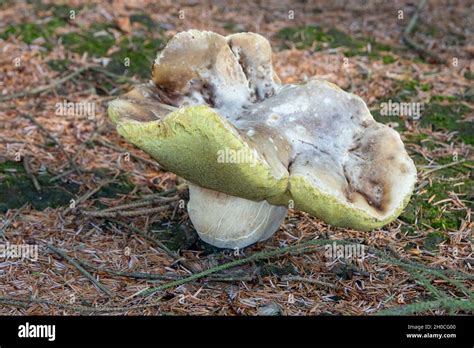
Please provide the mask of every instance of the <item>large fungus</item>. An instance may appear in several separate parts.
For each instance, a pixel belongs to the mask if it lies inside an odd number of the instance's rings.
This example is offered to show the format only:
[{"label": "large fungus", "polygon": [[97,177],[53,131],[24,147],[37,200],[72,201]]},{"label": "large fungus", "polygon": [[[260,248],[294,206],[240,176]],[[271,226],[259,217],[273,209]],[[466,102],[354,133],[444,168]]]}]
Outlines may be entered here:
[{"label": "large fungus", "polygon": [[118,132],[130,142],[148,153],[164,167],[190,182],[189,216],[202,240],[219,247],[240,248],[269,237],[277,230],[287,214],[288,206],[304,211],[334,226],[347,227],[365,231],[380,227],[394,220],[408,203],[416,180],[416,169],[396,131],[374,120],[362,99],[326,81],[315,79],[300,85],[282,85],[273,70],[270,44],[264,37],[253,33],[241,33],[224,37],[216,33],[192,30],[175,35],[159,54],[153,66],[151,81],[136,88],[109,104],[109,115],[116,125]]}]

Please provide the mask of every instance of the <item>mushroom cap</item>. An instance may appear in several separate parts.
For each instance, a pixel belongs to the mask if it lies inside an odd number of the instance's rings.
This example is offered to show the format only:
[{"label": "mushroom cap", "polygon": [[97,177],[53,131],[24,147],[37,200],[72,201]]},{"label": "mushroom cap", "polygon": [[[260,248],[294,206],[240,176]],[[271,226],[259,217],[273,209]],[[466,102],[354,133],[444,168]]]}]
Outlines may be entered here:
[{"label": "mushroom cap", "polygon": [[271,204],[286,206],[293,203],[296,208],[322,219],[331,225],[367,230],[379,227],[396,219],[408,202],[416,181],[416,169],[396,131],[374,120],[362,99],[330,83],[315,79],[301,85],[281,85],[272,68],[270,44],[262,36],[251,33],[234,34],[226,38],[215,33],[194,31],[177,34],[157,57],[153,69],[153,81],[138,87],[121,98],[109,103],[109,116],[116,123],[118,132],[128,140],[148,153],[164,167],[198,186],[253,201],[267,201]]}]

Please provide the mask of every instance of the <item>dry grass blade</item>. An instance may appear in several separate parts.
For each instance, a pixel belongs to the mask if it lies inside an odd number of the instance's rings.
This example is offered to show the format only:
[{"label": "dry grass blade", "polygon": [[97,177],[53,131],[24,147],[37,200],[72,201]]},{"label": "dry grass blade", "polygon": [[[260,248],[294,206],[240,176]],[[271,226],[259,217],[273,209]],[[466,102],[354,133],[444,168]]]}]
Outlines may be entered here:
[{"label": "dry grass blade", "polygon": [[165,211],[169,209],[169,207],[158,207],[129,211],[81,211],[82,215],[93,217],[104,217],[108,218],[121,217],[134,217],[142,215],[148,215],[156,213]]},{"label": "dry grass blade", "polygon": [[116,206],[105,209],[100,211],[101,212],[109,212],[127,209],[131,208],[135,208],[151,204],[164,204],[174,202],[179,200],[181,198],[178,196],[175,196],[171,197],[158,197],[146,199],[134,202]]},{"label": "dry grass blade", "polygon": [[3,102],[28,96],[30,97],[39,94],[53,89],[57,87],[74,78],[90,68],[91,67],[82,67],[63,77],[47,85],[38,87],[33,89],[24,91],[19,93],[8,95],[0,97],[0,102]]}]

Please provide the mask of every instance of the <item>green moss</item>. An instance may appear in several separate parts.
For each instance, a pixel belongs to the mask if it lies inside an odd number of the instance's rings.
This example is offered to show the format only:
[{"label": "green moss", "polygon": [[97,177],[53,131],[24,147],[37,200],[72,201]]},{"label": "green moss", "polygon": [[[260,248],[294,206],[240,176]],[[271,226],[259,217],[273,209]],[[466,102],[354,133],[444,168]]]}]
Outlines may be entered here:
[{"label": "green moss", "polygon": [[417,246],[417,244],[412,242],[409,242],[405,244],[404,249],[406,251],[413,249],[415,249]]},{"label": "green moss", "polygon": [[312,47],[313,43],[317,43],[316,50],[319,50],[323,48],[323,44],[328,44],[331,40],[330,36],[325,33],[320,27],[316,26],[307,26],[303,27],[289,27],[281,29],[276,35],[277,38],[288,42],[284,44],[285,48],[290,48],[292,43],[298,49],[304,49]]},{"label": "green moss", "polygon": [[119,179],[119,182],[114,182],[104,186],[97,192],[92,196],[95,198],[113,198],[128,194],[133,190],[134,186],[128,182],[126,178]]},{"label": "green moss", "polygon": [[[432,25],[423,23],[424,24],[422,30],[423,33],[429,36],[437,36],[439,35],[441,31],[436,27]],[[417,25],[418,28],[420,28],[420,25]]]},{"label": "green moss", "polygon": [[390,99],[394,102],[411,102],[418,94],[419,90],[425,91],[429,91],[432,87],[429,83],[424,83],[418,80],[403,80],[405,81],[400,81],[396,83],[395,87],[395,91],[393,95],[388,96],[381,99],[380,102],[388,101]]},{"label": "green moss", "polygon": [[423,91],[428,91],[431,89],[431,85],[427,83],[423,83],[418,80],[406,80],[402,82],[401,83],[401,88],[408,91],[413,92],[417,92],[417,89],[421,89]]},{"label": "green moss", "polygon": [[143,78],[148,78],[150,75],[152,65],[157,51],[164,47],[164,40],[147,37],[134,36],[131,38],[124,38],[119,45],[119,50],[110,56],[111,60],[107,67],[108,70],[117,74],[123,74],[128,71],[132,75],[138,75]]},{"label": "green moss", "polygon": [[[423,223],[436,229],[445,231],[450,230],[457,230],[460,226],[460,222],[465,216],[465,211],[456,211],[443,209],[443,205],[433,205],[433,203],[449,197],[448,196],[448,192],[462,193],[466,192],[467,187],[459,186],[453,186],[453,183],[447,182],[439,182],[433,181],[431,185],[425,187],[425,192],[421,194],[413,195],[412,199],[401,215],[400,219],[411,225],[423,226]],[[435,195],[430,204],[428,200]],[[472,181],[471,183],[467,183],[467,185],[472,185]]]},{"label": "green moss", "polygon": [[[376,121],[380,123],[386,124],[391,123],[389,124],[397,123],[397,126],[393,128],[399,132],[402,132],[406,130],[405,122],[405,118],[404,117],[396,116],[390,116],[382,115],[380,111],[381,110],[377,108],[378,109],[372,109],[370,110],[371,114]],[[380,108],[381,106],[385,101],[380,101],[380,103],[378,103],[378,107]]]},{"label": "green moss", "polygon": [[67,5],[61,4],[53,4],[47,7],[52,13],[53,17],[58,18],[66,22],[70,20],[71,12],[72,11],[74,11],[74,15],[77,17],[82,7],[81,6],[75,7],[71,7]]},{"label": "green moss", "polygon": [[[444,165],[449,165],[451,166],[441,169],[437,170],[437,171],[431,175],[436,178],[438,177],[449,178],[461,175],[472,174],[472,169],[471,169],[474,165],[474,161],[470,160],[466,160],[462,155],[458,155],[456,159],[452,156],[448,156],[436,159],[437,164],[441,166]],[[456,164],[454,164],[456,160]]]},{"label": "green moss", "polygon": [[[372,106],[371,113],[376,121],[385,124],[394,122],[398,123],[397,131],[402,132],[406,130],[405,122],[406,116],[401,117],[399,116],[391,116],[381,115],[380,111],[383,103],[387,103],[390,101],[393,103],[411,103],[416,98],[419,89],[425,90],[430,88],[430,84],[424,84],[417,80],[409,80],[398,82],[395,86],[395,92],[391,95],[389,95],[380,99]],[[422,116],[424,113],[422,110],[421,112]]]},{"label": "green moss", "polygon": [[[58,181],[50,182],[52,176],[48,173],[35,175],[41,187],[40,193],[36,190],[31,180],[27,175],[21,162],[7,161],[0,164],[0,212],[5,212],[9,209],[18,208],[29,202],[35,210],[42,210],[49,207],[54,208],[61,206],[66,206],[70,204],[70,200],[76,198],[80,188],[77,184]],[[98,192],[93,195],[93,198],[113,198],[123,194],[127,194],[132,191],[134,187],[128,182],[127,178],[122,176],[117,179],[118,181],[102,187]]]},{"label": "green moss", "polygon": [[70,16],[72,9],[77,17],[81,7],[71,7],[66,5],[52,4],[45,4],[41,2],[34,2],[34,8],[37,17],[41,20],[41,24],[37,24],[37,22],[25,22],[20,24],[10,25],[0,34],[0,38],[5,39],[11,36],[14,36],[26,43],[30,44],[38,38],[43,37],[47,41],[43,45],[45,48],[50,49],[54,47],[53,37],[57,28],[67,25],[70,20]]},{"label": "green moss", "polygon": [[90,3],[83,5],[79,5],[72,7],[63,3],[64,4],[56,3],[49,3],[38,1],[33,1],[33,8],[37,16],[41,18],[47,16],[51,16],[58,18],[65,19],[69,19],[71,9],[74,10],[76,15],[84,8],[89,7],[87,8],[91,8],[95,5]]},{"label": "green moss", "polygon": [[424,248],[429,251],[434,251],[438,250],[438,245],[443,242],[447,240],[447,236],[444,233],[440,232],[431,232],[425,237],[424,242]]},{"label": "green moss", "polygon": [[431,90],[432,88],[430,84],[426,83],[422,83],[420,86],[421,90],[426,92],[427,91]]},{"label": "green moss", "polygon": [[414,236],[418,235],[418,233],[414,226],[408,225],[402,225],[401,227],[401,231],[404,235],[409,236]]},{"label": "green moss", "polygon": [[330,45],[333,48],[344,46],[355,50],[364,49],[364,42],[353,38],[349,35],[343,32],[333,28],[330,28],[325,34]]},{"label": "green moss", "polygon": [[462,99],[468,102],[474,103],[474,86],[468,86],[470,87],[466,87],[462,96]]},{"label": "green moss", "polygon": [[82,54],[87,52],[90,57],[100,57],[105,56],[108,51],[115,43],[115,37],[105,28],[100,28],[92,26],[91,29],[78,32],[72,32],[61,35],[62,42],[66,48],[74,52]]},{"label": "green moss", "polygon": [[413,143],[421,145],[421,142],[424,140],[429,139],[429,137],[428,135],[423,133],[417,134],[410,133],[408,134],[404,134],[404,135],[403,139],[404,143]]},{"label": "green moss", "polygon": [[390,64],[396,62],[396,58],[394,56],[390,55],[384,55],[382,58],[383,63],[386,64]]},{"label": "green moss", "polygon": [[223,28],[227,30],[232,33],[244,32],[246,31],[244,26],[241,24],[232,22],[228,22],[223,25]]},{"label": "green moss", "polygon": [[176,221],[170,221],[164,220],[162,221],[153,223],[150,229],[152,238],[159,240],[168,248],[174,251],[185,250],[198,251],[205,255],[220,253],[221,249],[212,246],[202,241],[194,230]]},{"label": "green moss", "polygon": [[469,80],[474,80],[474,73],[470,71],[466,71],[464,74],[464,77]]},{"label": "green moss", "polygon": [[[456,139],[472,145],[474,142],[474,123],[465,120],[465,116],[473,112],[465,103],[456,102],[459,100],[469,100],[469,94],[461,97],[453,96],[435,95],[431,97],[429,102],[424,104],[421,110],[421,117],[417,121],[422,128],[429,128],[436,131],[445,131],[456,132]],[[392,117],[381,115],[379,110],[382,104],[391,100],[392,103],[410,103],[417,102],[418,91],[430,91],[432,87],[429,83],[424,83],[418,80],[408,80],[397,83],[393,94],[380,99],[374,104],[377,107],[370,110],[376,121],[385,124],[395,122],[399,124],[397,130],[402,132],[406,130],[404,117]],[[434,149],[436,146],[434,142],[428,141],[419,144],[429,149]]]},{"label": "green moss", "polygon": [[7,26],[5,30],[0,34],[0,38],[5,39],[9,38],[10,36],[14,36],[26,43],[31,44],[35,40],[40,37],[44,37],[48,41],[52,36],[55,30],[59,27],[64,26],[66,22],[59,18],[54,18],[49,21],[41,25],[31,22],[22,23],[18,25],[11,25]]},{"label": "green moss", "polygon": [[430,103],[435,102],[433,103],[446,101],[450,102],[453,102],[457,100],[459,100],[459,98],[455,96],[436,95],[434,95],[430,97]]},{"label": "green moss", "polygon": [[[333,28],[325,30],[318,26],[312,25],[307,26],[287,27],[282,29],[276,34],[276,38],[283,41],[283,48],[289,48],[293,46],[299,49],[313,48],[317,51],[328,48],[336,48],[341,47],[345,48],[344,53],[346,57],[359,56],[367,56],[372,59],[383,59],[384,63],[388,64],[395,61],[393,57],[388,55],[382,54],[382,52],[394,50],[390,46],[378,42],[373,38],[369,38],[365,37],[355,38],[337,29]],[[370,50],[367,49],[370,44]]]},{"label": "green moss", "polygon": [[150,31],[154,30],[157,25],[153,19],[149,16],[147,14],[141,13],[135,13],[137,14],[132,14],[130,17],[130,22],[133,23],[139,23],[141,24]]},{"label": "green moss", "polygon": [[157,239],[162,242],[165,246],[171,250],[176,251],[185,249],[194,242],[185,232],[186,231],[180,228],[179,224],[173,223],[174,224],[169,223],[167,228],[163,230],[163,225],[160,223],[154,223],[151,227],[151,233],[153,238]]},{"label": "green moss", "polygon": [[422,114],[420,122],[420,127],[430,128],[433,130],[447,130],[451,132],[456,131],[458,138],[467,144],[474,145],[474,125],[472,122],[464,120],[463,116],[473,111],[470,108],[464,104],[453,103],[448,105],[443,105],[435,103],[429,103],[426,107]]},{"label": "green moss", "polygon": [[47,63],[48,65],[52,70],[60,72],[65,71],[68,69],[71,64],[71,61],[68,59],[54,59],[52,60],[48,60]]},{"label": "green moss", "polygon": [[49,183],[50,175],[46,174],[36,176],[41,188],[40,193],[36,190],[31,180],[27,175],[21,163],[9,161],[0,164],[0,212],[4,213],[9,209],[13,209],[21,207],[26,203],[30,203],[35,210],[42,210],[48,207],[52,208],[69,204],[70,200],[74,198],[79,189],[79,185],[69,183],[53,184]]}]

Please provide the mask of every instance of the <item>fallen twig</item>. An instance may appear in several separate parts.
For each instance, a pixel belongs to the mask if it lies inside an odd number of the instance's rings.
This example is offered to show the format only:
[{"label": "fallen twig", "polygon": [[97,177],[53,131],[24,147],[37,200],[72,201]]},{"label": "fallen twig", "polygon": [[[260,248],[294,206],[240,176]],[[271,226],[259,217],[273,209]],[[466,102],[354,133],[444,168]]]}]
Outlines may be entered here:
[{"label": "fallen twig", "polygon": [[28,119],[33,123],[49,138],[57,145],[60,150],[65,156],[69,163],[71,168],[75,170],[80,176],[83,181],[85,181],[81,171],[66,151],[61,143],[57,138],[50,134],[50,132],[43,127],[35,118],[28,114],[21,114],[22,117],[24,117]]},{"label": "fallen twig", "polygon": [[4,233],[8,227],[16,218],[21,212],[28,204],[28,202],[23,205],[23,206],[16,210],[16,212],[11,216],[13,217],[9,218],[5,221],[3,225],[0,229],[0,236],[3,236]]},{"label": "fallen twig", "polygon": [[[76,199],[75,205],[76,209],[78,205],[82,203],[88,199],[103,188],[105,186],[113,182],[115,178],[111,180],[107,180],[103,182],[96,187],[92,189]],[[67,214],[74,209],[69,207],[64,210],[63,214]]]},{"label": "fallen twig", "polygon": [[176,262],[182,264],[180,265],[191,273],[197,273],[196,268],[184,261],[181,257],[171,250],[163,243],[161,241],[151,237],[145,232],[133,226],[114,219],[107,219],[110,221],[121,226],[130,230],[138,234],[151,242],[155,244]]},{"label": "fallen twig", "polygon": [[[101,128],[99,127],[100,128],[95,128],[93,132],[91,134],[88,139],[81,143],[77,149],[75,154],[72,157],[72,161],[75,163],[78,157],[82,151],[87,145],[88,144],[93,141],[93,140],[97,135],[101,133]],[[53,182],[57,180],[74,172],[74,170],[68,170],[55,176],[49,180],[49,182]]]},{"label": "fallen twig", "polygon": [[[148,280],[152,281],[155,280],[170,281],[175,280],[179,278],[179,276],[170,276],[158,274],[138,272],[127,272],[117,271],[105,268],[97,267],[82,259],[77,260],[86,267],[94,270],[94,271],[106,273],[122,277]],[[236,276],[222,276],[216,275],[212,277],[206,277],[205,280],[209,282],[225,282],[246,281],[250,281],[254,278],[252,275]]]},{"label": "fallen twig", "polygon": [[439,170],[445,169],[453,166],[461,164],[466,161],[464,158],[463,160],[457,161],[443,165],[437,167],[422,173],[423,178],[424,177],[429,175],[430,174]]},{"label": "fallen twig", "polygon": [[47,243],[43,242],[46,247],[52,251],[66,260],[75,267],[87,278],[98,288],[105,293],[110,297],[115,297],[115,294],[106,287],[103,285],[98,281],[74,259],[66,254],[65,252]]},{"label": "fallen twig", "polygon": [[[406,260],[407,261],[394,258],[379,250],[375,248],[369,247],[369,251],[370,251],[380,258],[385,263],[397,265],[403,268],[413,275],[413,271],[421,271],[438,277],[443,279],[452,284],[472,298],[474,294],[470,291],[459,281],[455,279],[447,277],[444,273],[453,274],[452,271],[431,268],[427,266],[416,263]],[[460,277],[471,280],[474,276],[460,272],[456,272],[455,274]]]},{"label": "fallen twig", "polygon": [[180,197],[178,196],[175,196],[171,197],[157,197],[149,199],[141,199],[141,200],[130,203],[120,205],[101,210],[100,212],[108,212],[121,210],[140,207],[154,203],[162,204],[174,202],[180,199]]},{"label": "fallen twig", "polygon": [[420,302],[382,310],[375,313],[375,315],[407,315],[426,312],[430,310],[442,308],[448,310],[455,310],[474,311],[474,301],[444,298],[431,301]]},{"label": "fallen twig", "polygon": [[296,281],[309,283],[331,288],[333,289],[337,289],[337,286],[333,284],[326,282],[320,281],[316,279],[302,277],[300,276],[284,276],[280,279],[283,281]]},{"label": "fallen twig", "polygon": [[60,302],[43,299],[24,298],[4,297],[0,297],[0,304],[7,305],[24,308],[27,308],[33,304],[42,304],[54,306],[56,307],[74,310],[78,312],[84,312],[89,313],[96,312],[100,313],[115,312],[124,312],[133,310],[150,308],[159,306],[162,303],[157,302],[149,304],[139,305],[134,304],[130,304],[130,307],[94,307],[90,306],[69,304]]},{"label": "fallen twig", "polygon": [[27,175],[32,182],[36,190],[36,191],[41,192],[41,187],[36,177],[32,171],[32,169],[31,169],[28,157],[25,155],[23,158],[23,166]]},{"label": "fallen twig", "polygon": [[108,76],[114,79],[119,79],[132,83],[137,83],[141,82],[137,80],[127,76],[115,74],[99,66],[89,66],[89,69],[100,73],[104,75]]},{"label": "fallen twig", "polygon": [[418,282],[439,299],[448,298],[448,295],[441,290],[431,284],[431,281],[423,276],[422,274],[416,272],[412,272],[414,273],[410,273],[417,279],[418,279]]},{"label": "fallen twig", "polygon": [[10,100],[24,97],[29,96],[33,96],[50,90],[55,88],[72,79],[90,68],[89,66],[84,66],[61,78],[47,85],[39,87],[13,94],[0,97],[0,102],[4,102]]},{"label": "fallen twig", "polygon": [[430,51],[422,46],[418,44],[413,40],[409,37],[415,28],[417,22],[421,12],[425,6],[428,0],[422,0],[419,5],[409,22],[402,35],[402,41],[410,48],[416,51],[420,56],[425,57],[429,57],[437,63],[444,63],[444,60],[434,53]]},{"label": "fallen twig", "polygon": [[75,172],[75,169],[69,169],[49,179],[50,184],[51,183],[64,177],[70,174]]},{"label": "fallen twig", "polygon": [[[148,296],[156,292],[187,283],[207,276],[207,275],[250,262],[258,260],[271,258],[288,253],[292,254],[305,252],[311,247],[333,243],[345,245],[351,241],[339,241],[324,239],[326,240],[314,240],[290,246],[269,251],[262,251],[245,258],[214,267],[209,269],[182,279],[174,281],[152,288],[141,291],[136,295],[143,296]],[[414,269],[435,275],[449,281],[472,298],[473,294],[459,281],[449,278],[440,271],[432,269],[422,265],[417,265],[413,263],[407,263],[394,258],[383,252],[372,247],[367,248],[371,251],[383,261],[400,266],[406,269]],[[443,296],[442,292],[436,291],[436,295]],[[457,301],[457,299],[448,298],[447,301]],[[440,300],[445,301],[445,296]],[[408,273],[413,275],[413,271]],[[432,289],[429,286],[428,290]]]},{"label": "fallen twig", "polygon": [[195,274],[185,278],[174,281],[152,288],[140,292],[136,295],[143,296],[148,296],[156,292],[187,283],[207,276],[214,273],[227,269],[245,264],[254,261],[271,258],[291,252],[300,253],[307,251],[308,248],[334,242],[333,240],[310,240],[310,241],[282,248],[274,249],[274,250],[258,252],[248,257],[217,266]]},{"label": "fallen twig", "polygon": [[171,189],[161,192],[157,193],[140,196],[140,200],[148,200],[153,199],[159,197],[166,196],[184,190],[188,187],[187,184],[180,184]]},{"label": "fallen twig", "polygon": [[144,158],[137,155],[136,155],[128,150],[115,145],[109,143],[101,139],[94,139],[93,142],[96,142],[103,146],[110,148],[123,154],[123,153],[127,153],[133,158],[140,161],[153,166],[157,168],[157,169],[161,169],[158,163]]},{"label": "fallen twig", "polygon": [[156,213],[168,210],[170,208],[166,206],[156,207],[152,208],[135,210],[131,211],[81,211],[82,215],[93,217],[104,217],[108,218],[119,217],[134,217],[142,215],[147,215]]},{"label": "fallen twig", "polygon": [[18,143],[19,144],[26,144],[43,148],[44,149],[49,149],[49,147],[44,144],[34,142],[30,140],[29,141],[12,138],[4,137],[2,137],[4,136],[0,137],[0,143],[14,144]]},{"label": "fallen twig", "polygon": [[174,280],[177,278],[175,277],[162,275],[158,274],[154,274],[139,272],[124,272],[98,267],[82,259],[78,259],[78,263],[79,262],[86,267],[94,270],[94,271],[106,273],[119,276],[139,279],[158,280]]},{"label": "fallen twig", "polygon": [[63,77],[58,79],[47,85],[42,86],[21,92],[3,96],[0,96],[0,102],[3,102],[18,98],[29,97],[51,90],[59,86],[81,74],[89,70],[92,70],[115,79],[121,79],[128,82],[134,83],[138,83],[139,81],[129,77],[121,75],[118,75],[104,69],[99,66],[88,65],[79,68]]}]

